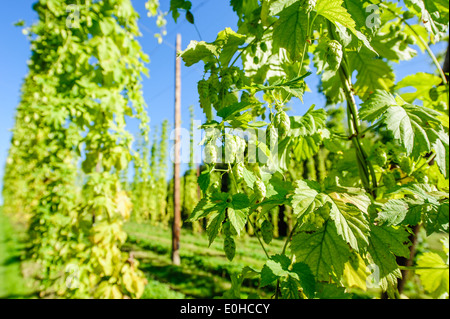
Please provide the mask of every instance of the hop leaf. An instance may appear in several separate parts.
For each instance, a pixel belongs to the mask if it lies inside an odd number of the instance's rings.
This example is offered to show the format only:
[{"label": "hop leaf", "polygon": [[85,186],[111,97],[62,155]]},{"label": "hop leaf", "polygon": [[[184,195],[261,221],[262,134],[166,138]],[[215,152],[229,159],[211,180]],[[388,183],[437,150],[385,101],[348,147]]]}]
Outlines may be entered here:
[{"label": "hop leaf", "polygon": [[224,242],[224,251],[228,260],[231,261],[234,259],[236,250],[236,245],[234,239],[230,236],[226,236]]},{"label": "hop leaf", "polygon": [[266,244],[270,244],[273,238],[273,227],[272,223],[267,220],[264,220],[261,226],[261,232],[263,239]]}]

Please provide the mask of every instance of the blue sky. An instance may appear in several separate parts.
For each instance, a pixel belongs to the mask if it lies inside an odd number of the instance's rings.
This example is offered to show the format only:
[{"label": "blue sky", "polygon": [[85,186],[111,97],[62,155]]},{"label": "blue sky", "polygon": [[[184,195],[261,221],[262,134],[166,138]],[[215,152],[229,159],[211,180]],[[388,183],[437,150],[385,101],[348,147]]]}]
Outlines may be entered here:
[{"label": "blue sky", "polygon": [[[7,5],[3,4],[0,14],[0,42],[3,46],[0,50],[0,97],[1,105],[0,128],[0,188],[2,184],[4,167],[11,137],[11,130],[14,125],[15,110],[20,98],[20,88],[27,71],[27,61],[30,56],[30,48],[28,40],[22,33],[21,28],[15,27],[14,23],[22,19],[29,25],[33,23],[37,17],[32,8],[33,0],[10,0]],[[198,34],[193,25],[189,24],[181,14],[177,24],[168,16],[167,33],[162,44],[158,44],[153,36],[158,30],[155,24],[155,19],[147,17],[145,6],[146,0],[131,0],[134,6],[141,16],[139,24],[143,36],[139,40],[143,49],[150,57],[151,62],[149,63],[150,77],[143,80],[144,94],[151,120],[150,126],[159,125],[166,118],[173,124],[175,39],[178,32],[182,35],[182,49],[186,48],[191,40],[200,40]],[[192,9],[198,30],[203,40],[208,41],[213,41],[219,31],[227,27],[236,30],[237,17],[229,5],[229,0],[192,0]],[[189,129],[189,115],[188,106],[194,105],[196,119],[204,120],[198,101],[196,82],[202,77],[203,68],[200,64],[187,68],[182,65],[182,126]],[[430,72],[430,60],[428,56],[419,52],[419,56],[410,62],[404,62],[394,66],[395,71],[398,79],[410,74],[422,71]],[[315,104],[319,107],[323,105],[324,99],[313,93],[307,93],[304,98],[304,105],[296,104],[290,114],[303,114],[311,104]],[[318,84],[318,77],[312,76],[307,79],[308,84],[314,92]],[[167,11],[169,7],[169,0],[160,0],[163,10]],[[445,49],[445,45],[441,45],[436,51]],[[131,128],[135,133],[137,128]]]}]

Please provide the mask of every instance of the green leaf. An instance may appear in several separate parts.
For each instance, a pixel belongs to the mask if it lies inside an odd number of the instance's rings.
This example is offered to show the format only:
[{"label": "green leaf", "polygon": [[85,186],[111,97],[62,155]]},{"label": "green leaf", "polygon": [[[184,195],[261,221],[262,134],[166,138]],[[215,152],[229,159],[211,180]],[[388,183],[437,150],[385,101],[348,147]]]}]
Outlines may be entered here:
[{"label": "green leaf", "polygon": [[296,188],[292,200],[292,205],[294,212],[299,217],[308,212],[312,212],[325,205],[325,203],[330,203],[330,216],[336,227],[337,232],[351,247],[357,251],[367,246],[369,229],[368,223],[367,212],[370,200],[366,194],[358,189],[343,188],[331,189],[325,193],[321,192],[319,183],[301,180],[296,182]]},{"label": "green leaf", "polygon": [[337,76],[336,72],[328,69],[326,69],[322,74],[320,90],[324,93],[327,98],[327,105],[332,104],[337,104],[345,101],[345,96],[344,92],[342,88],[342,84],[341,80],[339,76]]},{"label": "green leaf", "polygon": [[244,166],[243,174],[243,178],[248,188],[253,189],[255,181],[256,181],[256,177],[254,173],[250,171],[245,167]]},{"label": "green leaf", "polygon": [[[417,269],[416,272],[420,279],[424,287],[427,292],[431,293],[434,298],[439,298],[445,293],[449,293],[449,271],[448,264],[437,253],[431,252],[426,252],[418,256],[417,267],[429,268],[431,269]],[[435,269],[438,267],[443,269]]]},{"label": "green leaf", "polygon": [[237,113],[248,109],[252,107],[252,104],[249,102],[240,102],[227,106],[221,109],[217,112],[217,116],[221,117],[224,119],[222,120],[227,120]]},{"label": "green leaf", "polygon": [[203,41],[199,42],[192,40],[186,49],[178,55],[184,60],[186,66],[190,66],[197,63],[201,61],[205,62],[214,61],[214,57],[218,57],[219,55],[218,48],[214,44],[210,44]]},{"label": "green leaf", "polygon": [[224,246],[223,248],[225,253],[228,260],[231,261],[234,259],[236,251],[236,245],[234,239],[230,236],[226,236],[224,240]]},{"label": "green leaf", "polygon": [[192,5],[192,4],[190,1],[186,0],[171,0],[170,3],[170,7],[169,11],[172,11],[172,16],[175,22],[177,22],[177,20],[180,15],[178,11],[180,9],[188,11],[191,9]]},{"label": "green leaf", "polygon": [[263,267],[261,271],[261,280],[260,287],[266,286],[270,284],[279,278],[285,276],[289,275],[289,271],[288,269],[292,261],[286,255],[282,255],[278,254],[271,257],[266,263]]},{"label": "green leaf", "polygon": [[405,147],[407,154],[417,158],[423,153],[431,151],[433,146],[437,151],[439,168],[444,175],[448,174],[445,164],[448,164],[448,134],[445,134],[439,119],[441,113],[429,108],[405,103],[401,101],[402,105],[389,93],[381,91],[376,91],[361,108],[361,117],[366,120],[373,121],[379,118],[382,123],[386,125],[387,129],[392,133],[394,138],[399,140],[401,144]]},{"label": "green leaf", "polygon": [[307,24],[308,20],[306,12],[301,7],[301,1],[298,1],[283,9],[279,14],[279,20],[274,24],[273,39],[273,45],[276,52],[280,48],[285,48],[288,54],[293,61],[298,61],[302,54],[306,41],[308,26]]},{"label": "green leaf", "polygon": [[315,291],[316,287],[316,284],[314,276],[309,267],[306,263],[299,262],[292,264],[292,270],[290,271],[296,274],[295,278],[299,281],[305,295],[309,298],[313,298],[314,296]]},{"label": "green leaf", "polygon": [[440,171],[444,177],[448,179],[449,175],[449,136],[448,132],[446,133],[442,128],[437,132],[434,130],[428,130],[428,137],[431,143],[431,147],[434,151],[436,155],[435,161],[438,166]]},{"label": "green leaf", "polygon": [[307,136],[312,135],[318,132],[318,130],[325,128],[326,124],[327,114],[324,109],[320,109],[314,110],[314,105],[312,105],[308,111],[302,116],[291,116],[290,119],[291,126],[291,130],[290,134],[293,136]]},{"label": "green leaf", "polygon": [[410,92],[401,94],[402,98],[409,103],[413,103],[417,99],[422,99],[423,97],[427,97],[430,90],[432,88],[439,85],[443,81],[440,77],[432,74],[421,72],[417,72],[419,73],[412,74],[405,77],[395,85],[395,89],[400,89],[410,87],[416,88],[415,92]]},{"label": "green leaf", "polygon": [[244,44],[247,38],[245,35],[236,33],[230,28],[226,28],[218,33],[217,37],[213,44],[221,50],[220,56],[219,60],[223,66],[228,66],[231,59],[236,52],[239,46]]},{"label": "green leaf", "polygon": [[356,24],[352,17],[347,10],[343,5],[343,0],[318,0],[315,8],[317,12],[317,14],[321,15],[327,19],[334,24],[340,24],[344,26],[356,34],[355,26],[356,28]]},{"label": "green leaf", "polygon": [[219,210],[221,211],[217,211],[211,215],[207,225],[206,230],[208,236],[209,242],[209,247],[213,242],[214,240],[217,236],[221,227],[223,220],[224,222],[225,216],[225,210]]},{"label": "green leaf", "polygon": [[338,286],[335,284],[323,283],[323,282],[317,284],[317,291],[315,297],[315,298],[320,299],[351,299],[352,295],[348,293],[346,293],[346,289],[347,288]]},{"label": "green leaf", "polygon": [[240,236],[241,232],[244,228],[247,221],[247,219],[248,209],[237,209],[229,207],[227,211],[228,217],[237,234]]},{"label": "green leaf", "polygon": [[264,220],[261,226],[261,234],[263,239],[266,244],[270,244],[273,238],[273,227],[272,223],[267,220]]},{"label": "green leaf", "polygon": [[345,263],[349,260],[350,254],[350,250],[347,244],[337,232],[334,223],[330,222],[325,222],[324,226],[316,232],[311,233],[302,231],[294,236],[291,243],[291,250],[295,255],[298,262],[307,263],[317,281],[328,281],[330,276],[340,278],[344,272]]},{"label": "green leaf", "polygon": [[198,203],[192,212],[190,216],[187,221],[190,222],[196,221],[206,216],[212,211],[214,210],[215,204],[210,201],[208,197],[203,197]]},{"label": "green leaf", "polygon": [[369,122],[373,122],[380,118],[386,111],[389,107],[397,105],[397,102],[392,94],[384,90],[375,90],[366,101],[362,103],[359,112],[361,119]]},{"label": "green leaf", "polygon": [[294,213],[299,219],[304,213],[308,212],[313,211],[317,208],[323,205],[323,203],[318,196],[321,190],[320,188],[320,184],[314,181],[304,180],[300,180],[295,183],[296,188],[292,197],[292,205]]},{"label": "green leaf", "polygon": [[388,227],[371,225],[371,235],[369,238],[369,242],[368,251],[377,269],[376,278],[382,289],[392,295],[397,286],[397,278],[401,278],[401,273],[396,261],[396,256],[408,258],[410,253],[408,248],[409,244],[408,233],[404,228],[398,227]]},{"label": "green leaf", "polygon": [[293,150],[296,160],[301,161],[308,159],[315,155],[319,150],[322,143],[322,139],[320,134],[315,134],[310,136],[301,136],[293,137],[289,146],[294,149]]},{"label": "green leaf", "polygon": [[429,33],[433,36],[432,42],[438,41],[445,36],[448,29],[448,21],[449,13],[448,4],[441,0],[436,1],[426,0],[406,0],[405,3],[408,8],[415,11],[417,16],[418,16]]},{"label": "green leaf", "polygon": [[331,204],[330,217],[334,220],[338,234],[342,236],[347,243],[355,250],[359,251],[368,245],[369,225],[367,216],[368,214],[367,210],[371,200],[365,195],[361,195],[342,193],[331,193],[328,197],[332,201],[328,200]]},{"label": "green leaf", "polygon": [[205,193],[206,193],[210,183],[211,172],[206,170],[202,172],[198,178],[198,184],[201,190]]},{"label": "green leaf", "polygon": [[394,84],[395,76],[391,67],[388,63],[383,60],[378,58],[374,53],[363,47],[359,52],[348,52],[348,60],[350,61],[352,68],[357,71],[356,80],[353,86],[356,94],[363,100],[366,100],[376,89],[390,91]]},{"label": "green leaf", "polygon": [[377,55],[377,52],[373,49],[365,35],[356,29],[356,24],[352,16],[343,5],[344,0],[318,0],[315,8],[318,14],[322,16],[328,20],[335,25],[339,30],[343,25],[345,27],[355,35],[357,39],[363,42],[363,43],[368,50],[370,50]]},{"label": "green leaf", "polygon": [[280,285],[281,295],[283,299],[300,299],[299,293],[298,290],[299,290],[298,285],[296,280],[290,276],[288,276],[286,280],[282,281]]},{"label": "green leaf", "polygon": [[402,200],[396,199],[391,199],[383,205],[381,211],[375,220],[379,225],[384,226],[389,226],[398,225],[402,223],[406,216],[409,208],[407,203]]}]

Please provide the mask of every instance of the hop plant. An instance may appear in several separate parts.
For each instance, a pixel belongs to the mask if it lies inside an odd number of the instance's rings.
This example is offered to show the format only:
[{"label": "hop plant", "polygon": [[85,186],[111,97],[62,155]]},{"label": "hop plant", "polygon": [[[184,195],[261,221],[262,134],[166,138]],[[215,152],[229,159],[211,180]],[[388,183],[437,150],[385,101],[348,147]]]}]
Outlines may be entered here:
[{"label": "hop plant", "polygon": [[232,172],[238,182],[242,181],[244,177],[244,170],[245,166],[244,163],[240,162],[236,164],[235,164]]},{"label": "hop plant", "polygon": [[208,142],[205,147],[204,151],[205,155],[205,163],[215,163],[217,159],[217,147],[212,142]]},{"label": "hop plant", "polygon": [[210,96],[209,83],[205,80],[200,80],[197,85],[198,92],[199,96],[199,100],[200,104],[203,108],[210,106],[211,102],[209,96]]},{"label": "hop plant", "polygon": [[283,111],[279,111],[275,116],[274,121],[274,127],[278,129],[279,136],[282,138],[286,137],[286,136],[290,129],[290,120],[288,115]]},{"label": "hop plant", "polygon": [[304,0],[302,4],[302,9],[303,7],[308,14],[310,12],[315,8],[317,0]]},{"label": "hop plant", "polygon": [[328,42],[328,48],[327,61],[329,65],[332,70],[337,70],[339,67],[341,63],[343,55],[343,51],[342,46],[339,42],[335,40],[332,40]]},{"label": "hop plant", "polygon": [[222,76],[221,81],[221,85],[222,89],[228,90],[234,82],[233,79],[232,75],[228,72],[225,72]]},{"label": "hop plant", "polygon": [[403,171],[408,174],[411,174],[413,170],[413,164],[409,157],[402,157],[401,161],[400,161],[399,165],[402,170]]},{"label": "hop plant", "polygon": [[228,163],[232,163],[235,161],[237,152],[237,145],[236,141],[235,136],[234,136],[227,134],[225,136],[225,161]]},{"label": "hop plant", "polygon": [[271,122],[267,127],[266,132],[266,142],[268,145],[272,145],[272,143],[276,143],[277,137],[278,139],[278,134],[276,129],[275,128]]},{"label": "hop plant", "polygon": [[382,167],[386,165],[387,161],[387,154],[385,150],[381,148],[377,148],[374,153],[373,155],[374,161],[378,166]]},{"label": "hop plant", "polygon": [[234,137],[236,144],[236,161],[239,162],[243,161],[246,147],[246,141],[242,138],[238,136],[234,136]]},{"label": "hop plant", "polygon": [[258,179],[256,179],[254,183],[254,191],[256,196],[256,200],[259,202],[260,202],[265,198],[266,194],[266,189],[265,185],[262,180]]}]

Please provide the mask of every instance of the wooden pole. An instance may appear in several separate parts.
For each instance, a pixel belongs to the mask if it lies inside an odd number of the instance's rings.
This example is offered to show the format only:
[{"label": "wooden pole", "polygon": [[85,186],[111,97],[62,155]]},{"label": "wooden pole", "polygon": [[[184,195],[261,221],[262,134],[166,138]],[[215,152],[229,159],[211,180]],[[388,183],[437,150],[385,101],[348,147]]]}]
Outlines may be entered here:
[{"label": "wooden pole", "polygon": [[[180,138],[181,116],[181,59],[176,56],[175,65],[175,126],[174,169],[174,215],[172,229],[172,264],[176,265],[180,265],[180,257],[179,253],[180,239],[181,211],[180,194]],[[181,34],[177,34],[176,43],[176,48],[177,54],[181,49]]]}]

